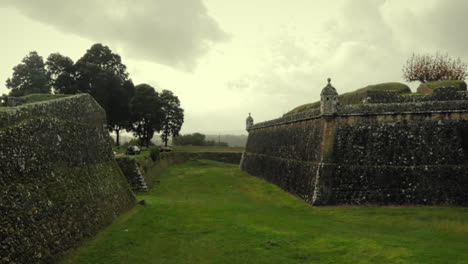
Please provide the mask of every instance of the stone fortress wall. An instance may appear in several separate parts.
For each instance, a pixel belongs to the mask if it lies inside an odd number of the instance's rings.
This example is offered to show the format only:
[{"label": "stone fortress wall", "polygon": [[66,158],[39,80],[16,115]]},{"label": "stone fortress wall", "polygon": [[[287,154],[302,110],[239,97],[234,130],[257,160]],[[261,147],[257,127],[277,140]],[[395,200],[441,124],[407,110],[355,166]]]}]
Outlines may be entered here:
[{"label": "stone fortress wall", "polygon": [[[333,106],[301,112],[251,126],[245,152],[242,159],[241,168],[251,174],[265,179],[315,205],[354,204],[433,204],[468,205],[468,98],[466,89],[445,87],[437,89],[431,95],[400,95],[390,92],[369,92],[364,104],[350,105],[337,105],[334,111],[323,113],[324,109],[333,109]],[[321,104],[327,104],[326,97],[322,96]]]},{"label": "stone fortress wall", "polygon": [[90,95],[84,94],[43,102],[23,105],[17,107],[0,109],[0,263],[51,263],[57,255],[76,245],[85,238],[95,235],[103,227],[111,223],[116,216],[129,209],[136,203],[135,197],[113,156],[109,135],[105,126],[105,114],[103,110]]}]

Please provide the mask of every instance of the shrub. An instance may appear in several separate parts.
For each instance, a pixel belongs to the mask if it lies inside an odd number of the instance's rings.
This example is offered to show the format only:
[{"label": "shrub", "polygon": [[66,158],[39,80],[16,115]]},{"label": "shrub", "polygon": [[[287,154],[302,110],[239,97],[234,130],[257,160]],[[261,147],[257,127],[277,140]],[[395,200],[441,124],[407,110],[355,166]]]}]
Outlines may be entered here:
[{"label": "shrub", "polygon": [[156,161],[160,158],[159,157],[160,152],[159,147],[152,147],[150,150],[150,156],[152,160],[152,161]]}]

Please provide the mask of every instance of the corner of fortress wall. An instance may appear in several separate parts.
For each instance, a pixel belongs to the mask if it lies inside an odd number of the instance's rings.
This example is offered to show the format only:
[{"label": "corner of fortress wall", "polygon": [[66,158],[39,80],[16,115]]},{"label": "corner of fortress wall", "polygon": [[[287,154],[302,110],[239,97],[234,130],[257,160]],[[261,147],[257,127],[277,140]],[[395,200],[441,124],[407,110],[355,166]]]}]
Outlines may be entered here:
[{"label": "corner of fortress wall", "polygon": [[110,223],[116,216],[129,209],[135,204],[135,198],[126,180],[113,157],[109,135],[105,127],[105,113],[92,97],[86,94],[0,110],[0,213],[0,263],[49,263],[66,250],[77,245],[82,240],[95,234],[102,228]]},{"label": "corner of fortress wall", "polygon": [[466,94],[448,89],[446,93],[440,92],[431,97],[426,95],[419,96],[402,97],[380,93],[372,99],[374,103],[341,106],[335,115],[324,116],[316,109],[257,124],[250,128],[246,149],[240,167],[248,173],[265,179],[315,205],[354,204],[433,204],[468,205],[468,132],[468,102]]}]

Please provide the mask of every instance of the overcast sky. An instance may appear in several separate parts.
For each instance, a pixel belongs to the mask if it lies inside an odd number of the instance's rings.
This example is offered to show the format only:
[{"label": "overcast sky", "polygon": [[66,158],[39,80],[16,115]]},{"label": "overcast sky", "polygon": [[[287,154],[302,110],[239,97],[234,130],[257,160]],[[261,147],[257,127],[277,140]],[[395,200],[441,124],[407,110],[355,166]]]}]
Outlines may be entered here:
[{"label": "overcast sky", "polygon": [[[56,51],[77,61],[93,43],[101,43],[108,46],[122,57],[135,84],[148,83],[160,91],[164,89],[172,90],[180,99],[186,115],[182,133],[200,132],[210,134],[244,134],[245,119],[250,111],[256,123],[278,117],[299,105],[319,100],[320,92],[329,76],[339,93],[347,92],[372,84],[394,81],[402,82],[402,65],[413,52],[417,53],[442,51],[468,62],[466,13],[468,9],[468,1],[460,0],[313,0],[239,0],[235,1],[217,0],[87,0],[75,1],[53,0],[0,0],[0,93],[6,93],[5,80],[12,75],[12,69],[29,52],[35,50],[44,58]],[[409,84],[414,90],[418,84]]]}]

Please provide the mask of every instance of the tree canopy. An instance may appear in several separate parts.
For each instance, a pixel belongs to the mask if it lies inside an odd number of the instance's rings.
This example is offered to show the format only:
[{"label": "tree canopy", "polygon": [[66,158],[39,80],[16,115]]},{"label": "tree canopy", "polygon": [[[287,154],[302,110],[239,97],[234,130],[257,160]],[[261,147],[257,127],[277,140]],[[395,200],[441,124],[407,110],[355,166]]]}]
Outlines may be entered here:
[{"label": "tree canopy", "polygon": [[112,132],[116,132],[117,137],[116,140],[118,146],[120,143],[120,130],[130,128],[130,115],[129,102],[134,93],[134,86],[132,81],[128,79],[129,75],[126,70],[126,66],[122,62],[120,56],[112,52],[110,48],[99,43],[94,45],[75,63],[75,85],[71,87],[74,89],[73,93],[90,93],[106,112],[108,124],[108,129]]},{"label": "tree canopy", "polygon": [[51,53],[47,59],[46,63],[46,69],[48,74],[50,78],[50,85],[54,90],[55,93],[68,94],[74,93],[75,79],[75,68],[73,60],[68,57],[64,56],[59,53]]},{"label": "tree canopy", "polygon": [[464,80],[467,75],[467,67],[466,63],[462,62],[460,58],[453,59],[447,54],[438,53],[434,55],[430,54],[424,54],[420,55],[414,54],[409,58],[403,68],[403,78],[407,81],[419,81],[423,83],[431,81],[450,80]]},{"label": "tree canopy", "polygon": [[140,145],[148,147],[155,132],[161,131],[165,115],[162,108],[162,103],[158,94],[153,87],[147,84],[140,84],[135,87],[135,93],[129,104],[131,116],[132,130],[136,136],[140,139]]},{"label": "tree canopy", "polygon": [[167,146],[168,137],[178,135],[184,120],[184,112],[180,105],[178,97],[168,90],[163,90],[161,94],[157,93],[154,88],[147,84],[142,84],[135,87],[120,56],[104,45],[98,43],[91,46],[81,58],[74,63],[72,59],[59,53],[51,53],[44,64],[43,58],[33,51],[23,58],[22,63],[13,68],[13,77],[6,81],[7,87],[11,89],[10,96],[21,96],[33,93],[50,93],[52,88],[56,94],[66,94],[89,93],[105,110],[107,118],[107,127],[109,131],[116,133],[116,144],[120,145],[120,131],[125,130],[133,132],[140,140],[141,145],[148,146],[155,132],[163,131],[162,138]]},{"label": "tree canopy", "polygon": [[13,68],[13,77],[6,80],[6,88],[11,89],[10,94],[12,96],[22,96],[35,93],[50,93],[51,90],[49,84],[50,79],[45,69],[45,65],[42,57],[38,55],[37,51],[32,51],[26,56],[22,60],[22,62]]}]

